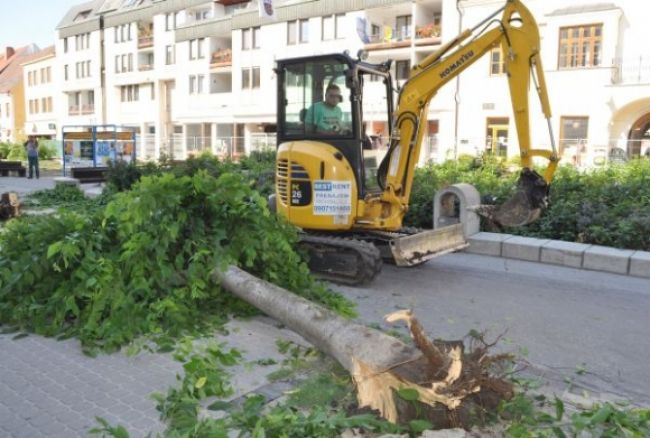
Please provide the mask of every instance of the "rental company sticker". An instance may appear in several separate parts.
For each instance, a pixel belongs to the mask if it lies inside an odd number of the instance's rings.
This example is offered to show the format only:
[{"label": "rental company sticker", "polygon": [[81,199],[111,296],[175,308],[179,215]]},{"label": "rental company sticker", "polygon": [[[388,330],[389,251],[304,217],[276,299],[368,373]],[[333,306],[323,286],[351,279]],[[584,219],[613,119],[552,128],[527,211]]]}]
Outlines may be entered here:
[{"label": "rental company sticker", "polygon": [[351,189],[352,185],[351,181],[334,181],[320,180],[314,182],[314,190],[313,215],[334,215],[338,216],[351,214]]}]

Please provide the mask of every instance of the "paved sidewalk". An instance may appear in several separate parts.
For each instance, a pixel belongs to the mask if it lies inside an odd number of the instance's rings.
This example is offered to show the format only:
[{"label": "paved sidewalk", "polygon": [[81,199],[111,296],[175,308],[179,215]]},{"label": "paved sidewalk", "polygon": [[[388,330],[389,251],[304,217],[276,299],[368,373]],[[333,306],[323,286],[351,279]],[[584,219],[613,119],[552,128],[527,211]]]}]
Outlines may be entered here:
[{"label": "paved sidewalk", "polygon": [[[16,177],[0,177],[0,193],[9,192],[14,192],[18,193],[19,197],[23,197],[32,192],[47,189],[53,189],[55,186],[54,177],[50,176],[45,176],[38,179],[32,179]],[[89,183],[87,184],[81,184],[81,189],[85,192],[87,196],[95,196],[101,194],[103,184],[95,183]]]},{"label": "paved sidewalk", "polygon": [[[55,339],[32,335],[13,341],[14,334],[0,336],[0,438],[64,438],[89,436],[88,430],[99,425],[95,421],[96,415],[105,418],[112,425],[123,425],[133,437],[142,437],[151,432],[161,432],[166,428],[159,420],[159,414],[150,395],[155,392],[166,393],[167,389],[177,385],[176,374],[183,375],[182,364],[174,360],[170,354],[155,354],[143,352],[136,356],[129,357],[122,353],[103,355],[93,358],[83,355],[77,340],[56,341]],[[256,389],[274,399],[283,393],[270,384],[265,376],[281,368],[284,356],[277,352],[276,339],[287,339],[304,345],[305,341],[289,330],[277,328],[274,321],[263,316],[244,321],[232,321],[227,325],[230,335],[216,338],[241,351],[245,358],[239,366],[230,369],[235,393],[230,399],[235,399]],[[267,366],[255,365],[254,361],[271,358],[278,363]]]}]

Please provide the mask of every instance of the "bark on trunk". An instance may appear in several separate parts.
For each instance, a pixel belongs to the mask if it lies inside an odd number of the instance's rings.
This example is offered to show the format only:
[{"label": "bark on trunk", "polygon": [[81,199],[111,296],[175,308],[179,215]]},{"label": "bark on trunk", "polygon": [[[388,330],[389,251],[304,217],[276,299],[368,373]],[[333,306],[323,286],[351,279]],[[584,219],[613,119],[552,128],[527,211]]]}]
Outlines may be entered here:
[{"label": "bark on trunk", "polygon": [[[359,406],[378,410],[381,416],[393,422],[407,422],[416,417],[429,419],[436,427],[468,427],[475,422],[480,422],[482,414],[495,409],[499,401],[512,395],[512,387],[508,382],[490,377],[481,364],[490,362],[485,351],[478,349],[465,356],[463,342],[429,342],[419,324],[409,311],[402,311],[386,316],[389,321],[405,320],[410,327],[417,349],[377,330],[343,319],[331,311],[279,287],[257,278],[232,265],[226,271],[214,270],[213,276],[224,288],[282,323],[303,337],[321,351],[336,359],[352,376],[356,384]],[[396,392],[407,387],[417,391],[418,402],[401,400]]]}]

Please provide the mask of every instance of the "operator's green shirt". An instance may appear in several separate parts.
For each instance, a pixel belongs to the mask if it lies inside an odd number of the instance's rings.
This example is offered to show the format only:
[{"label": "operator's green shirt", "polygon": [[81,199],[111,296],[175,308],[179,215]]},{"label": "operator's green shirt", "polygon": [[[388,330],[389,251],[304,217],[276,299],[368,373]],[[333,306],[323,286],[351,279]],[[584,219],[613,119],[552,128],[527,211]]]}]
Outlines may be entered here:
[{"label": "operator's green shirt", "polygon": [[332,107],[329,106],[323,102],[316,102],[307,111],[305,117],[305,124],[316,126],[316,132],[323,131],[340,132],[342,127],[342,111],[338,106]]}]

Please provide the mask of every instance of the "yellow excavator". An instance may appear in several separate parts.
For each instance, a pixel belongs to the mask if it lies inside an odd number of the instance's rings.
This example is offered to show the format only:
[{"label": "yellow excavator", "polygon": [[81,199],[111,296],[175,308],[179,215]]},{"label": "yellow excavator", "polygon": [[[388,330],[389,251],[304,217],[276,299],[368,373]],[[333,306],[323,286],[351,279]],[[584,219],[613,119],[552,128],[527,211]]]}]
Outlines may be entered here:
[{"label": "yellow excavator", "polygon": [[[519,143],[522,169],[514,196],[492,211],[493,220],[507,226],[523,225],[536,220],[547,202],[549,184],[558,163],[550,120],[551,115],[540,54],[540,40],[537,22],[520,0],[508,0],[504,6],[471,29],[466,30],[413,67],[408,80],[398,89],[394,89],[390,73],[391,61],[375,65],[350,56],[346,53],[288,59],[277,61],[278,96],[276,192],[270,201],[272,207],[290,222],[303,230],[301,244],[308,254],[310,267],[319,277],[345,284],[361,284],[371,281],[380,271],[383,259],[401,266],[414,266],[435,257],[467,246],[460,223],[434,230],[418,231],[403,228],[402,221],[408,209],[415,171],[424,137],[429,103],[439,89],[499,44],[505,57],[505,66]],[[370,184],[364,162],[368,141],[364,128],[364,98],[379,91],[386,96],[386,121],[389,131],[388,151],[376,170],[376,184]],[[541,103],[542,112],[548,122],[552,150],[531,148],[529,117],[529,90],[532,79]],[[542,177],[533,169],[533,157],[543,157],[549,162]],[[395,108],[392,99],[396,90],[398,95]]]}]

